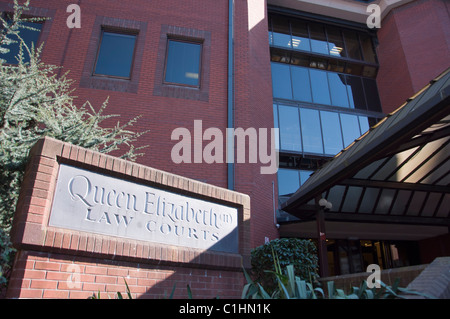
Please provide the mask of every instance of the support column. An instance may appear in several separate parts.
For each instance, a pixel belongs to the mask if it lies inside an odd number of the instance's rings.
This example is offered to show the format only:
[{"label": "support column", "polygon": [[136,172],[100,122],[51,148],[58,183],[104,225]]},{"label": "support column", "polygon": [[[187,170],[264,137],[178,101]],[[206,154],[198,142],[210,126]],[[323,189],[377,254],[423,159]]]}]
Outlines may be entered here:
[{"label": "support column", "polygon": [[317,227],[318,241],[318,247],[319,269],[319,274],[321,278],[329,276],[328,265],[327,246],[326,242],[325,219],[325,212],[324,209],[326,208],[318,204],[320,199],[319,196],[316,200],[317,211],[316,216]]}]

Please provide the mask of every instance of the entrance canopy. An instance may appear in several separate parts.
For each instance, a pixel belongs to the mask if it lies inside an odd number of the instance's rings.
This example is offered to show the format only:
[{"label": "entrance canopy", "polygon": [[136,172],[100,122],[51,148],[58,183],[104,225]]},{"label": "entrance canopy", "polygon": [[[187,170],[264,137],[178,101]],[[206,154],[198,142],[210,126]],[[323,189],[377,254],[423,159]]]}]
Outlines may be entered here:
[{"label": "entrance canopy", "polygon": [[320,196],[332,203],[332,208],[324,214],[327,221],[336,221],[391,224],[438,226],[450,226],[450,69],[448,69],[409,99],[395,111],[391,113],[314,173],[310,177],[280,208],[304,221],[311,220],[318,210],[314,200]]}]

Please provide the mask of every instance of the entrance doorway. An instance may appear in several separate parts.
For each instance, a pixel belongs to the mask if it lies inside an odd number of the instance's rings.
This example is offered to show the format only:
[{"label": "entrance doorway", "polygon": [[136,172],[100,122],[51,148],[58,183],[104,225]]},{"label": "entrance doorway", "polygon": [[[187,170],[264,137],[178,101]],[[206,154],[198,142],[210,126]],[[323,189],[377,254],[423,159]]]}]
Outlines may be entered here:
[{"label": "entrance doorway", "polygon": [[372,240],[346,239],[327,239],[327,246],[329,274],[331,276],[362,272],[366,271],[368,265],[373,264],[379,265],[381,269],[385,269],[415,265],[421,264],[419,254],[418,243],[414,241],[394,241]]}]

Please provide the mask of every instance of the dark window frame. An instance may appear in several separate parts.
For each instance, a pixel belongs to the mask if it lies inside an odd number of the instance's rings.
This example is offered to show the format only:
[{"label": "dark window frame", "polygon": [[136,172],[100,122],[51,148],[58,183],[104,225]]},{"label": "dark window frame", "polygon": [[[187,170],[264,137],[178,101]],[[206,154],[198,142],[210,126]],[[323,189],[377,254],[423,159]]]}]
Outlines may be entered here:
[{"label": "dark window frame", "polygon": [[[196,88],[201,89],[202,67],[203,45],[204,39],[189,39],[180,37],[168,36],[167,38],[165,58],[164,69],[163,80],[163,84],[168,85],[172,85],[185,87]],[[199,76],[197,85],[191,85],[184,83],[166,81],[166,76],[168,59],[169,55],[169,42],[171,41],[180,42],[184,43],[200,45],[199,64],[199,68],[198,73]]]},{"label": "dark window frame", "polygon": [[[308,31],[309,39],[311,42],[311,34],[310,25],[313,24],[320,25],[323,27],[328,49],[329,43],[328,28],[336,28],[340,30],[344,46],[343,48],[346,52],[346,57],[342,57],[330,54],[329,51],[327,54],[314,52],[310,46],[310,50],[297,49],[290,47],[279,46],[275,45],[273,40],[270,44],[271,47],[292,51],[302,52],[313,56],[337,59],[342,61],[346,61],[350,63],[358,63],[366,65],[367,64],[379,68],[375,47],[376,41],[376,36],[360,29],[356,29],[343,26],[339,26],[334,24],[328,24],[321,21],[296,17],[281,15],[273,12],[269,12],[269,27],[268,32],[273,34],[273,17],[275,18],[281,16],[288,20],[289,35],[292,43],[292,21],[295,20],[305,23]],[[361,57],[360,59],[349,58],[346,41],[344,32],[355,32]],[[361,33],[367,34],[372,39],[371,44],[375,54],[375,64],[365,60],[361,39]]]},{"label": "dark window frame", "polygon": [[[46,18],[42,21],[35,21],[37,23],[43,24],[38,38],[36,42],[36,48],[40,46],[47,41],[51,28],[53,20],[56,10],[52,9],[40,8],[29,6],[27,11],[21,16],[24,18]],[[0,12],[5,16],[14,14],[14,3],[8,3],[0,2]],[[18,65],[16,64],[8,64],[6,65]],[[45,53],[42,51],[41,56]],[[43,48],[45,49],[45,44]]]},{"label": "dark window frame", "polygon": [[[161,25],[161,29],[155,69],[153,96],[160,96],[203,101],[209,101],[210,69],[210,63],[212,47],[211,44],[211,32],[203,30],[171,25]],[[195,43],[202,43],[199,80],[199,86],[197,87],[164,82],[167,56],[168,39],[179,40]]]},{"label": "dark window frame", "polygon": [[[92,76],[99,77],[103,77],[116,79],[120,79],[131,80],[133,72],[133,68],[135,63],[137,41],[139,33],[134,30],[123,30],[111,28],[106,26],[101,28],[101,35],[99,41],[95,60],[92,71]],[[127,35],[131,35],[136,37],[133,50],[132,59],[130,67],[130,75],[127,77],[111,75],[98,73],[95,73],[97,66],[103,38],[105,32],[110,33]]]},{"label": "dark window frame", "polygon": [[[139,85],[139,80],[145,53],[144,48],[147,29],[147,22],[114,18],[102,16],[97,16],[94,23],[83,68],[80,81],[80,87],[87,88],[116,91],[130,93],[137,93]],[[104,30],[107,32],[127,34],[136,34],[135,46],[133,54],[133,61],[131,67],[130,78],[126,78],[108,75],[104,75],[94,74],[95,69],[101,44],[101,38]]]}]

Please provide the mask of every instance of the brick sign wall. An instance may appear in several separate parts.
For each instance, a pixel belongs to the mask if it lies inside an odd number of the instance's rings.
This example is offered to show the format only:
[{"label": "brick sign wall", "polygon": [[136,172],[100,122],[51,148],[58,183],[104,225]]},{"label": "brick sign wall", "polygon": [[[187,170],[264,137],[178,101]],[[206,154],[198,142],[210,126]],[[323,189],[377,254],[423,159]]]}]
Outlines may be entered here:
[{"label": "brick sign wall", "polygon": [[7,294],[8,298],[86,298],[97,292],[113,297],[118,292],[126,292],[125,279],[134,298],[160,298],[169,295],[176,283],[175,297],[187,297],[186,284],[191,287],[194,298],[237,298],[241,295],[243,284],[242,266],[248,267],[250,255],[250,198],[245,195],[78,147],[49,138],[45,138],[37,143],[31,152],[16,211],[12,234],[12,241],[18,250]]}]

